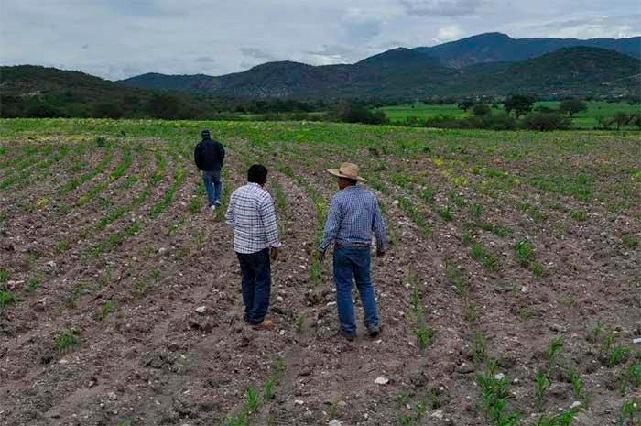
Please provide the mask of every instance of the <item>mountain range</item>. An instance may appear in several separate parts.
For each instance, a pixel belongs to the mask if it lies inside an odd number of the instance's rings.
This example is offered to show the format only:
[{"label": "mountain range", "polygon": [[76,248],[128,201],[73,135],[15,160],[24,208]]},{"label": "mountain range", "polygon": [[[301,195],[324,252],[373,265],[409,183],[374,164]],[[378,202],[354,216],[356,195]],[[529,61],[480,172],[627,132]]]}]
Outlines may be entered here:
[{"label": "mountain range", "polygon": [[411,98],[437,96],[502,95],[517,91],[534,93],[545,96],[568,96],[639,94],[641,67],[641,37],[614,39],[511,38],[505,34],[488,33],[431,47],[405,48],[391,49],[352,64],[314,66],[292,61],[267,62],[245,71],[220,76],[196,75],[171,75],[148,73],[124,80],[119,83],[140,88],[184,91],[245,98],[293,98],[297,99],[360,98]]},{"label": "mountain range", "polygon": [[163,92],[172,92],[170,101],[187,116],[225,111],[241,102],[265,99],[282,99],[330,102],[340,99],[355,98],[382,101],[408,101],[488,95],[497,96],[513,93],[528,93],[543,98],[559,98],[567,96],[630,97],[641,98],[641,37],[622,39],[514,39],[502,34],[490,33],[430,47],[391,49],[354,63],[318,66],[289,61],[267,62],[245,71],[219,76],[197,75],[170,75],[148,73],[117,82],[108,81],[83,73],[29,65],[0,67],[0,106],[5,114],[23,114],[28,110],[39,110],[43,104],[63,108],[65,114],[81,116],[94,113],[143,115],[157,104],[156,97]]}]

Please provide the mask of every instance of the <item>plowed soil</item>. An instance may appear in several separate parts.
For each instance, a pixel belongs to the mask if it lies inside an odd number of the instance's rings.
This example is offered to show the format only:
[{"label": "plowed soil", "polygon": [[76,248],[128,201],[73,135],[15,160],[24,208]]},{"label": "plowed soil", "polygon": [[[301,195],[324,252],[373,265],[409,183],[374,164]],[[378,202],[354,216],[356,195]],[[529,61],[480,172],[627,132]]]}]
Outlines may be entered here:
[{"label": "plowed soil", "polygon": [[[293,424],[429,424],[476,425],[499,424],[639,424],[641,388],[641,328],[641,144],[638,133],[610,132],[555,133],[445,132],[422,129],[298,123],[228,123],[42,120],[4,120],[0,126],[0,357],[0,425]],[[330,260],[320,266],[314,252],[335,182],[323,170],[344,161],[358,162],[383,207],[392,245],[386,256],[371,263],[383,331],[372,340],[360,328],[358,338],[350,343],[339,335]],[[258,161],[269,167],[268,187],[278,206],[283,249],[272,269],[271,327],[254,328],[243,323],[240,271],[232,246],[232,233],[221,217],[225,207],[212,214],[207,208],[200,177],[190,157],[201,127],[208,127],[226,146],[225,196],[244,182],[246,168]],[[354,292],[358,318],[363,316]]]}]

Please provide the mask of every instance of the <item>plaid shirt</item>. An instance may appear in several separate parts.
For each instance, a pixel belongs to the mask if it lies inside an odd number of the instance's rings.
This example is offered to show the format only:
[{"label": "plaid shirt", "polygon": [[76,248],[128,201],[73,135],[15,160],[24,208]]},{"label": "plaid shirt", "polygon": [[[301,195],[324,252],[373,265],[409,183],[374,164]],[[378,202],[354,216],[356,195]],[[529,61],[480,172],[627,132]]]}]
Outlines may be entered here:
[{"label": "plaid shirt", "polygon": [[281,245],[278,239],[277,217],[273,201],[269,193],[258,184],[250,182],[234,191],[231,196],[228,209],[225,215],[227,223],[234,227],[234,251],[242,254],[252,254],[269,247],[277,247]]},{"label": "plaid shirt", "polygon": [[339,245],[356,245],[371,246],[373,233],[375,237],[378,249],[384,250],[386,246],[386,227],[375,195],[370,191],[359,185],[354,185],[337,192],[332,199],[324,231],[324,237],[320,246],[320,251],[325,251],[334,240]]}]

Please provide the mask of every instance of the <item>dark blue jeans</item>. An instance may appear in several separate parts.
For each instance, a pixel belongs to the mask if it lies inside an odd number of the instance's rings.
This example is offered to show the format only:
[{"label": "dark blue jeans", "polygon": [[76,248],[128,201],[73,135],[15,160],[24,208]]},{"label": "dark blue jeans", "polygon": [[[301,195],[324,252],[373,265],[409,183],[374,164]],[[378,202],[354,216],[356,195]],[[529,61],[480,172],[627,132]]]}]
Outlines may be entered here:
[{"label": "dark blue jeans", "polygon": [[371,256],[369,247],[335,247],[333,254],[333,271],[336,288],[337,306],[341,329],[348,333],[354,334],[356,330],[353,307],[352,295],[353,279],[359,291],[364,310],[364,327],[377,326],[378,320],[374,289],[370,277],[370,264]]},{"label": "dark blue jeans", "polygon": [[243,299],[245,308],[244,317],[245,321],[254,324],[260,324],[265,318],[269,305],[271,282],[271,269],[270,264],[269,249],[267,248],[258,252],[251,254],[245,254],[237,253],[240,264],[242,275],[242,285]]},{"label": "dark blue jeans", "polygon": [[222,193],[222,189],[221,170],[216,170],[212,171],[203,171],[203,180],[205,188],[207,193],[209,205],[210,206],[220,202],[220,200]]}]

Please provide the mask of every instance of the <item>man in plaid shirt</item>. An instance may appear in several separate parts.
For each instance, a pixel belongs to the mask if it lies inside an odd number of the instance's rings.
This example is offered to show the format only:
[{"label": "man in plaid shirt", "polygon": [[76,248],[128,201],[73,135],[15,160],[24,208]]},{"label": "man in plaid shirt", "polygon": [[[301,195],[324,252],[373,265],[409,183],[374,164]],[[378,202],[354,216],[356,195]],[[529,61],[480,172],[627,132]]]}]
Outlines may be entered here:
[{"label": "man in plaid shirt", "polygon": [[324,231],[324,237],[319,247],[321,262],[324,258],[325,253],[330,244],[334,242],[333,261],[333,272],[336,288],[337,305],[340,323],[341,334],[350,341],[354,340],[356,333],[352,297],[353,278],[360,293],[364,311],[364,324],[370,336],[375,337],[380,333],[374,290],[370,277],[370,249],[373,235],[376,240],[377,256],[384,256],[386,248],[386,227],[376,197],[372,192],[359,185],[357,181],[364,181],[358,174],[358,167],[351,163],[343,163],[340,169],[329,169],[328,172],[337,177],[340,190],[332,199]]},{"label": "man in plaid shirt", "polygon": [[254,164],[248,171],[248,183],[234,191],[231,196],[228,209],[225,216],[228,224],[232,225],[234,229],[234,249],[239,259],[242,275],[242,284],[243,298],[245,309],[244,320],[253,325],[263,324],[269,305],[271,282],[271,272],[270,259],[276,261],[278,254],[278,249],[281,245],[278,239],[277,218],[273,200],[268,192],[264,188],[267,176],[267,170],[263,165]]}]

